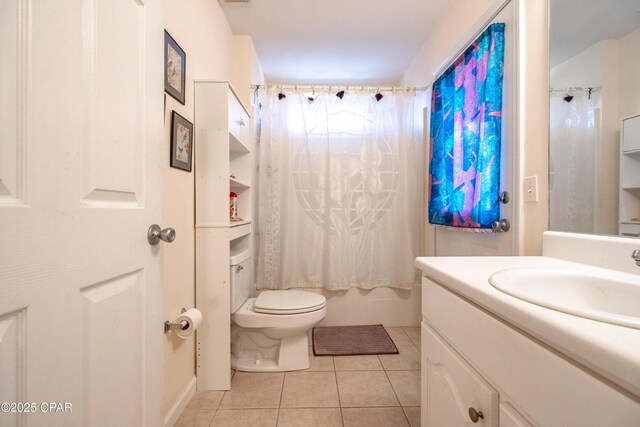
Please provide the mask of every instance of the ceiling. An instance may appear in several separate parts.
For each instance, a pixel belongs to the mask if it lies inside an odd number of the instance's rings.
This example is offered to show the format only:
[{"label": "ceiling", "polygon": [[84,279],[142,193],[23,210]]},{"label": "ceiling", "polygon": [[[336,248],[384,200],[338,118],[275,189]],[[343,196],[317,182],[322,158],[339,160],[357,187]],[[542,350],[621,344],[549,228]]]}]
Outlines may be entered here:
[{"label": "ceiling", "polygon": [[444,9],[453,0],[252,0],[248,4],[219,0],[234,34],[251,36],[267,82],[271,84],[343,84],[396,85],[400,84],[405,71],[422,46],[432,26]]},{"label": "ceiling", "polygon": [[608,39],[616,39],[640,27],[640,0],[550,0],[550,60],[552,68],[601,40]]}]

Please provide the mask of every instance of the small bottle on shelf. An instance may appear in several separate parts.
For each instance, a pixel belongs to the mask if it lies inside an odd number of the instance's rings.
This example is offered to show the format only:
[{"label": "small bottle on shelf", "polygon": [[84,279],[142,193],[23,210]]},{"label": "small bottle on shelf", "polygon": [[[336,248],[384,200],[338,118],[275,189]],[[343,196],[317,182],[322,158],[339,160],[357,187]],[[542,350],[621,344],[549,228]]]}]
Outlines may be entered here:
[{"label": "small bottle on shelf", "polygon": [[232,221],[236,221],[238,220],[237,211],[237,194],[234,192],[230,192],[230,220]]}]

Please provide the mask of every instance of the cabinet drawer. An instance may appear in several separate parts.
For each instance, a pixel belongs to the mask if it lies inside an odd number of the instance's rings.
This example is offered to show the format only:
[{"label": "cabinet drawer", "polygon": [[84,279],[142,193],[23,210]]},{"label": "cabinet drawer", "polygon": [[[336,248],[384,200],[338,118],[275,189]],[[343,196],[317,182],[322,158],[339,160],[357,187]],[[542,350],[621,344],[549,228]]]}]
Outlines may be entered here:
[{"label": "cabinet drawer", "polygon": [[636,237],[640,237],[640,224],[622,223],[619,225],[619,229],[620,235],[625,236]]},{"label": "cabinet drawer", "polygon": [[630,152],[640,150],[640,116],[637,116],[622,120],[622,148],[623,152]]},{"label": "cabinet drawer", "polygon": [[240,146],[232,144],[230,150],[240,152],[250,152],[250,123],[248,115],[233,92],[229,88],[229,106],[229,123],[228,123],[230,135],[239,142]]}]

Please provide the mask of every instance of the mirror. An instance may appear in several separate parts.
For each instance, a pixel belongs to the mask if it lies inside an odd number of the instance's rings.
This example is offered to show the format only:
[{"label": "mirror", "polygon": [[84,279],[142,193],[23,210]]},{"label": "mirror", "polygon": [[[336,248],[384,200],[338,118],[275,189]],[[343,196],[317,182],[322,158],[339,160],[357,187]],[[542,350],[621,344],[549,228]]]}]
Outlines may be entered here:
[{"label": "mirror", "polygon": [[550,86],[549,195],[549,230],[640,237],[640,0],[550,0]]}]

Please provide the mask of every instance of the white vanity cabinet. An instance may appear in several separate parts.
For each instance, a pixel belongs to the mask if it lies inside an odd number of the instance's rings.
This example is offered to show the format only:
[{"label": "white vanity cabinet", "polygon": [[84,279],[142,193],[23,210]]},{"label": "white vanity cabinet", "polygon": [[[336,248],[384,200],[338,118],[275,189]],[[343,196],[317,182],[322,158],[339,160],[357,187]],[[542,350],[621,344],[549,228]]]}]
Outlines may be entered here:
[{"label": "white vanity cabinet", "polygon": [[[640,426],[640,398],[625,391],[541,342],[524,333],[464,296],[459,295],[443,284],[423,276],[422,287],[422,397],[422,427],[477,426],[523,427],[528,426],[562,427],[581,426]],[[484,415],[474,423],[469,414],[469,407]]]}]

